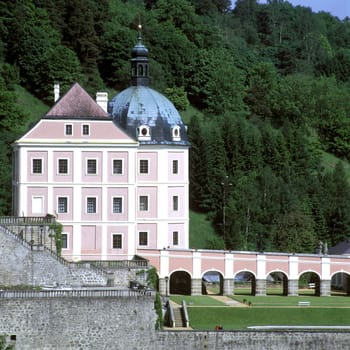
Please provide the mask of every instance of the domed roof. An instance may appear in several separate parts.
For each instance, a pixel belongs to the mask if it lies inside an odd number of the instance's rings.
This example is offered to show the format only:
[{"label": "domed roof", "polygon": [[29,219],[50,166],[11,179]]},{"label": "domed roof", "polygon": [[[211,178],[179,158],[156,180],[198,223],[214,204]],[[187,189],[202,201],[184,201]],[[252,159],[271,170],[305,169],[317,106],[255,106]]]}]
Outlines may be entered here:
[{"label": "domed roof", "polygon": [[116,124],[125,130],[129,135],[137,138],[140,132],[140,126],[148,127],[150,132],[148,137],[143,137],[139,139],[141,143],[164,144],[188,144],[186,129],[178,112],[172,102],[163,95],[148,86],[132,86],[124,90],[113,98],[110,104],[112,117]]},{"label": "domed roof", "polygon": [[148,86],[149,79],[148,74],[148,51],[141,41],[141,35],[139,33],[138,42],[131,51],[131,86],[118,94],[109,102],[109,110],[115,123],[132,137],[135,137],[140,143],[153,144],[159,144],[188,145],[186,128],[182,121],[181,117],[172,102],[163,95]]}]

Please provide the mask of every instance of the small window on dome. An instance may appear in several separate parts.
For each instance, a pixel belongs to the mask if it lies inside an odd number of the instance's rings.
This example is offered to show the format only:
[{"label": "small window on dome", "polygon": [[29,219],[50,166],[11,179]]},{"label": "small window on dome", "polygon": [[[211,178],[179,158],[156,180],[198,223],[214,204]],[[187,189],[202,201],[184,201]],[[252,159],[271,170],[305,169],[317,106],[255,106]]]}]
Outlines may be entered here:
[{"label": "small window on dome", "polygon": [[179,141],[181,140],[180,133],[180,127],[176,125],[172,129],[172,140],[175,141]]},{"label": "small window on dome", "polygon": [[142,141],[146,141],[151,140],[151,137],[150,130],[149,126],[145,125],[141,125],[137,130],[138,140]]}]

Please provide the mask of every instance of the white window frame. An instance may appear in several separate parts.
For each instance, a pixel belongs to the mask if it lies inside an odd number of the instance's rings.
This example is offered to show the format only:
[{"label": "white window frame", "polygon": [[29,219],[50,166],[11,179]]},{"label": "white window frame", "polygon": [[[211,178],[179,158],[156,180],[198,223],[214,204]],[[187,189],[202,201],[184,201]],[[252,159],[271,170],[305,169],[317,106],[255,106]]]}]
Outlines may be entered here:
[{"label": "white window frame", "polygon": [[179,160],[177,159],[173,159],[172,162],[172,174],[178,174],[179,172]]},{"label": "white window frame", "polygon": [[[84,123],[83,125],[82,123],[81,130],[81,135],[84,136],[90,136],[90,124],[88,124]],[[88,130],[88,133],[84,133],[84,130],[86,126]]]},{"label": "white window frame", "polygon": [[[44,162],[42,157],[32,157],[31,160],[31,174],[34,175],[42,175],[44,173],[43,170]],[[34,161],[37,161],[35,160],[40,160],[41,166],[40,165],[41,169],[41,172],[34,172]]]},{"label": "white window frame", "polygon": [[[123,238],[123,233],[112,233],[111,236],[111,248],[114,250],[119,250],[123,249],[123,242],[124,236]],[[119,249],[119,247],[117,248],[113,246],[113,240],[114,236],[120,236],[121,238],[121,246]]]},{"label": "white window frame", "polygon": [[[147,195],[139,195],[139,211],[142,212],[140,211],[144,212],[148,212],[149,210],[149,196]],[[145,198],[147,200],[146,203],[142,203],[141,202],[141,198],[143,199]],[[142,204],[142,206],[143,208],[144,204],[146,205],[146,209],[142,209],[141,207],[141,203]]]},{"label": "white window frame", "polygon": [[[64,214],[68,213],[69,209],[69,200],[68,196],[57,196],[57,213],[62,214]],[[59,202],[60,198],[65,198],[66,200],[66,211],[59,211],[60,205],[59,207]]]},{"label": "white window frame", "polygon": [[62,243],[62,249],[69,249],[69,233],[67,232],[62,232],[62,236],[65,235],[66,235],[66,240],[67,246],[65,247],[63,247],[63,239],[61,239]]},{"label": "white window frame", "polygon": [[[149,244],[149,231],[142,231],[144,230],[140,231],[142,230],[138,231],[138,246],[147,247]],[[146,235],[146,240],[147,240],[146,244],[141,244],[140,240],[141,236],[140,238],[141,233],[145,233]]]},{"label": "white window frame", "polygon": [[[35,214],[43,214],[44,212],[44,206],[45,208],[44,201],[45,200],[44,196],[38,195],[33,195],[32,198],[31,202],[32,208],[32,213]],[[41,210],[39,211],[35,211],[35,206],[32,204],[34,204],[34,200],[37,200],[35,199],[40,199],[41,201]]]},{"label": "white window frame", "polygon": [[[57,174],[62,175],[68,175],[69,173],[69,159],[67,158],[58,158],[57,161]],[[64,160],[67,162],[67,172],[63,173],[64,172],[60,172],[60,161],[61,161]]]},{"label": "white window frame", "polygon": [[[64,125],[64,135],[67,136],[73,136],[73,124],[68,123]],[[67,133],[67,127],[70,126],[71,128],[71,134]]]},{"label": "white window frame", "polygon": [[[173,231],[172,234],[172,240],[173,246],[178,246],[179,244],[179,231]],[[176,241],[175,239],[176,237]]]},{"label": "white window frame", "polygon": [[[124,205],[124,200],[123,196],[113,196],[112,199],[112,214],[122,214],[123,212],[124,207],[123,203]],[[121,201],[121,211],[114,211],[114,199],[117,199],[118,197]]]},{"label": "white window frame", "polygon": [[172,199],[173,211],[178,211],[179,209],[179,196],[177,195],[173,195]]},{"label": "white window frame", "polygon": [[[90,175],[95,176],[93,175],[98,175],[98,159],[94,158],[86,158],[86,175]],[[93,173],[89,173],[89,161],[95,161],[95,172]]]},{"label": "white window frame", "polygon": [[[139,159],[139,174],[142,175],[148,175],[150,172],[150,161],[149,159],[141,158],[143,159]],[[141,166],[141,162],[147,162],[147,172],[144,172],[140,170],[144,168],[144,166]]]},{"label": "white window frame", "polygon": [[[121,158],[116,158],[112,159],[112,174],[115,175],[123,175],[124,171],[124,160]],[[120,161],[121,163],[121,171],[120,173],[116,172],[114,172],[114,161]]]},{"label": "white window frame", "polygon": [[[85,203],[86,204],[85,207],[86,214],[96,214],[98,211],[98,204],[97,197],[95,196],[86,196]],[[88,200],[90,199],[94,199],[95,201],[95,211],[93,212],[88,211]]]}]

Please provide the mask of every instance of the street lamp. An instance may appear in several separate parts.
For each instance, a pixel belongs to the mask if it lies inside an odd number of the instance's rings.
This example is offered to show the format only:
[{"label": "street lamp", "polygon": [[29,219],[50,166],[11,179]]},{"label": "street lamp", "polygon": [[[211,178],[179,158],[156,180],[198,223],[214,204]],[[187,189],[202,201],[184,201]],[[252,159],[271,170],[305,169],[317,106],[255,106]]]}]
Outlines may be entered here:
[{"label": "street lamp", "polygon": [[165,282],[166,286],[165,284],[166,290],[166,297],[168,297],[168,287],[169,277],[167,276],[165,276]]},{"label": "street lamp", "polygon": [[226,209],[226,192],[228,188],[232,186],[232,183],[229,182],[228,177],[227,175],[221,183],[223,190],[223,232],[224,248],[226,251]]}]

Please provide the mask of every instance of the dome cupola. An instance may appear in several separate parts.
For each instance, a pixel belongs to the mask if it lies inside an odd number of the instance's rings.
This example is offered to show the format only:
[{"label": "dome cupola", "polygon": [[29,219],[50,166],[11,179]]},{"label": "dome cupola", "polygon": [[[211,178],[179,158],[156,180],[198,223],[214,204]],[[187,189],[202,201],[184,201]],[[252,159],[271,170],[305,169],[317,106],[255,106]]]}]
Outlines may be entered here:
[{"label": "dome cupola", "polygon": [[184,145],[188,146],[187,132],[180,115],[171,101],[163,95],[148,86],[149,81],[148,56],[148,49],[142,44],[141,33],[139,33],[137,43],[131,51],[131,86],[118,94],[109,102],[109,110],[114,121],[117,125],[142,144]]}]

